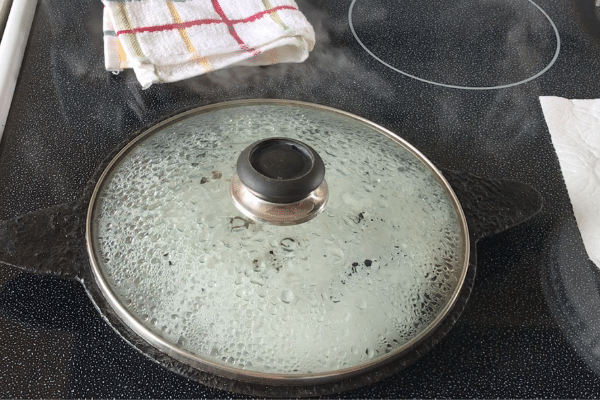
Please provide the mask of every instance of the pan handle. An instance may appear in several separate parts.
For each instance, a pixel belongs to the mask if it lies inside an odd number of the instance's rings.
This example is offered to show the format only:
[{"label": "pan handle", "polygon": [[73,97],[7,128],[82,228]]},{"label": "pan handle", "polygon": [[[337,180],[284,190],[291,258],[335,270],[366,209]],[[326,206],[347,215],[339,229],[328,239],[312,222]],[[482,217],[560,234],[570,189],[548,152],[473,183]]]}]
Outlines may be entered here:
[{"label": "pan handle", "polygon": [[[84,198],[73,202],[58,205],[26,214],[7,221],[0,222],[0,262],[34,273],[56,275],[62,277],[82,280],[84,271],[89,264],[86,251],[85,230],[87,203]],[[511,180],[482,178],[465,172],[446,170],[442,173],[452,187],[460,202],[468,224],[470,236],[473,241],[505,230],[523,222],[537,214],[542,209],[542,199],[539,193],[529,185]]]},{"label": "pan handle", "polygon": [[86,207],[83,199],[58,205],[25,214],[9,220],[0,222],[0,262],[16,267],[25,271],[40,274],[49,274],[72,279],[82,280],[82,272],[88,262],[85,244],[85,231]]},{"label": "pan handle", "polygon": [[521,182],[503,179],[494,179],[484,178],[464,172],[444,170],[443,174],[452,187],[460,202],[468,224],[471,239],[475,241],[482,238],[505,230],[526,221],[538,213],[542,208],[542,197],[533,187]]}]

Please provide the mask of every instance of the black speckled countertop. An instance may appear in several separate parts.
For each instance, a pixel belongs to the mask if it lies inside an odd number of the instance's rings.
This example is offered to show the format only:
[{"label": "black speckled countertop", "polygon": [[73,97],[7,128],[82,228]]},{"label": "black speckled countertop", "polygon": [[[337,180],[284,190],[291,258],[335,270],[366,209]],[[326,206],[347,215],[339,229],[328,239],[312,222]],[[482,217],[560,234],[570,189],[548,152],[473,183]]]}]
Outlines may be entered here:
[{"label": "black speckled countertop", "polygon": [[[490,178],[508,178],[527,183],[540,192],[545,205],[538,215],[521,225],[478,242],[478,269],[473,290],[465,311],[449,334],[419,361],[394,376],[364,388],[339,394],[345,398],[450,398],[493,397],[598,398],[600,390],[600,272],[586,256],[538,98],[543,95],[579,98],[600,98],[600,26],[593,0],[557,1],[544,0],[474,1],[457,0],[436,4],[413,1],[302,1],[298,4],[317,31],[317,46],[304,64],[233,68],[172,84],[156,85],[143,91],[130,71],[115,75],[104,70],[102,35],[102,4],[98,1],[40,0],[0,150],[0,221],[79,198],[98,165],[123,139],[183,110],[222,101],[250,98],[277,98],[314,102],[349,111],[387,127],[412,143],[440,168],[464,171]],[[188,380],[152,362],[126,343],[101,317],[78,282],[34,274],[0,263],[0,398],[34,397],[55,398],[91,397],[156,398],[238,397]],[[463,87],[499,87],[486,90],[470,90]]]}]

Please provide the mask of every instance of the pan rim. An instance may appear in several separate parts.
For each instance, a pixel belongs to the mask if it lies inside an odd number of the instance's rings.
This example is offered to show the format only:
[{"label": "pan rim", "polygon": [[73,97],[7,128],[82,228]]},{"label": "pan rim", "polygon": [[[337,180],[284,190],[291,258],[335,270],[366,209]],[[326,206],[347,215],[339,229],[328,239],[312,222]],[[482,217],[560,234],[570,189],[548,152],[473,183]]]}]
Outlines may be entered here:
[{"label": "pan rim", "polygon": [[[167,355],[191,367],[226,378],[247,382],[277,386],[289,385],[300,386],[332,383],[364,375],[401,358],[412,351],[436,330],[455,305],[463,287],[469,266],[471,245],[466,218],[457,197],[452,188],[438,168],[411,144],[391,131],[369,120],[351,113],[327,106],[299,101],[275,99],[249,99],[216,103],[194,108],[169,118],[151,127],[136,137],[117,153],[103,171],[95,186],[89,202],[86,220],[86,246],[92,272],[100,291],[108,304],[122,321],[127,326],[148,343]],[[426,328],[410,340],[389,353],[348,368],[305,374],[288,374],[261,372],[246,370],[215,362],[181,349],[149,330],[125,308],[111,288],[97,260],[93,236],[93,218],[98,196],[111,171],[129,152],[146,139],[168,126],[195,115],[207,113],[213,111],[250,105],[287,105],[324,111],[347,117],[370,127],[408,150],[423,164],[428,168],[438,182],[444,187],[450,198],[457,217],[463,240],[462,253],[464,257],[461,274],[452,295],[444,307]]]}]

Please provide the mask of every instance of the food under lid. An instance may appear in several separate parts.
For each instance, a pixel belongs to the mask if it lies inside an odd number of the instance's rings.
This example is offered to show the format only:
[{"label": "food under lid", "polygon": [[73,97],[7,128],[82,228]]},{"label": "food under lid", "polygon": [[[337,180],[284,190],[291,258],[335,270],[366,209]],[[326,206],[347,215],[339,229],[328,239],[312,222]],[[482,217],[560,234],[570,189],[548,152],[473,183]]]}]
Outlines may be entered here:
[{"label": "food under lid", "polygon": [[[211,106],[187,112],[152,128],[124,149],[108,167],[96,188],[88,217],[88,245],[94,274],[108,302],[131,329],[158,348],[198,368],[240,378],[311,379],[338,375],[368,367],[400,354],[435,329],[455,301],[467,271],[469,246],[465,220],[454,194],[439,172],[414,148],[386,130],[360,118],[333,109],[296,102],[244,101]],[[230,188],[239,154],[253,142],[272,136],[302,141],[318,152],[324,162],[329,198],[319,215],[306,222],[283,226],[258,221],[237,210]]]}]

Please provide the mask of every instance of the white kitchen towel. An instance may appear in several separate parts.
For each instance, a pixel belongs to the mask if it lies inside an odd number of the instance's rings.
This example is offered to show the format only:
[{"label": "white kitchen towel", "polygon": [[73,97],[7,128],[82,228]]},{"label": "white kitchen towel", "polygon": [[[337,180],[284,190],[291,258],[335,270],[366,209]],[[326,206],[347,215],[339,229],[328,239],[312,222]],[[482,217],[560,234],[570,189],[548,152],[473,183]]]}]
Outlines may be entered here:
[{"label": "white kitchen towel", "polygon": [[120,71],[126,68],[133,68],[139,81],[144,88],[159,82],[172,82],[235,65],[268,65],[278,63],[303,62],[315,45],[315,34],[312,27],[293,0],[104,0],[104,48],[106,69],[110,71]]},{"label": "white kitchen towel", "polygon": [[571,100],[558,97],[540,97],[540,101],[553,144],[558,156],[561,168],[572,204],[577,223],[583,239],[587,253],[596,266],[600,267],[600,100]]}]

